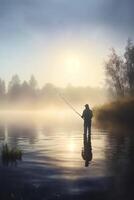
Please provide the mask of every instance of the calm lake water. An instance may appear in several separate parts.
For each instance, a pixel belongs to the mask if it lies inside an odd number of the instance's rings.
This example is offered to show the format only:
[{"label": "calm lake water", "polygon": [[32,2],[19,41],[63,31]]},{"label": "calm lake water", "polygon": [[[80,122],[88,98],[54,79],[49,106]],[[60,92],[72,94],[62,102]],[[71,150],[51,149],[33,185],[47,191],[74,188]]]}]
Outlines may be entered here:
[{"label": "calm lake water", "polygon": [[82,149],[84,152],[83,129],[83,124],[82,120],[72,116],[49,117],[47,118],[41,115],[37,116],[37,114],[25,114],[22,115],[8,114],[1,114],[0,121],[0,149],[4,143],[7,143],[13,147],[19,147],[23,152],[22,161],[17,161],[17,163],[10,163],[6,167],[0,160],[0,174],[1,178],[0,183],[0,195],[1,199],[69,199],[89,199],[90,196],[93,199],[133,199],[134,175],[134,138],[133,131],[124,130],[122,131],[113,127],[112,129],[98,129],[93,124],[91,134],[91,140],[86,155],[90,161],[88,161],[88,166],[85,166],[84,156],[82,156]]}]

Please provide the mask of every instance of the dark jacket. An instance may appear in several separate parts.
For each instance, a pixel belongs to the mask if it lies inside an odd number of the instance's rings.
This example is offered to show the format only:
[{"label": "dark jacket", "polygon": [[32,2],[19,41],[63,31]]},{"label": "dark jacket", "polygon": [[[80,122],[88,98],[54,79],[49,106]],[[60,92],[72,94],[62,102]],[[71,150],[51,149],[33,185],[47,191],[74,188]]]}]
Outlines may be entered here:
[{"label": "dark jacket", "polygon": [[82,117],[84,120],[84,122],[88,122],[91,121],[91,120],[93,116],[92,110],[88,109],[85,109],[83,112]]}]

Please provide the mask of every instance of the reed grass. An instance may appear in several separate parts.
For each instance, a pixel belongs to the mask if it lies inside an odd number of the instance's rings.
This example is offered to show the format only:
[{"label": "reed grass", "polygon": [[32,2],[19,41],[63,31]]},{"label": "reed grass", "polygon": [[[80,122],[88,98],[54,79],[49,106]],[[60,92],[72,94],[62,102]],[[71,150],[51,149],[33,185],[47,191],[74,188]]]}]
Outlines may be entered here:
[{"label": "reed grass", "polygon": [[4,144],[2,147],[1,156],[2,154],[2,160],[4,161],[11,162],[9,161],[13,162],[19,160],[23,159],[22,158],[22,151],[18,148],[17,147],[9,148],[8,144]]}]

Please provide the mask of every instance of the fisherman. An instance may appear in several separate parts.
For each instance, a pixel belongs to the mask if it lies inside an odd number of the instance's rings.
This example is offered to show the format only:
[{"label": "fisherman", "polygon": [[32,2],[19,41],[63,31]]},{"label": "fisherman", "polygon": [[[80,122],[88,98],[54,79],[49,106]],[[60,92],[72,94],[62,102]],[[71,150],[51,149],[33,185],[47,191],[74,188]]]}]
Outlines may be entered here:
[{"label": "fisherman", "polygon": [[91,120],[93,116],[92,110],[90,109],[88,103],[87,105],[86,103],[85,108],[81,117],[83,118],[84,122],[84,132],[85,136],[88,132],[89,135],[91,132]]}]

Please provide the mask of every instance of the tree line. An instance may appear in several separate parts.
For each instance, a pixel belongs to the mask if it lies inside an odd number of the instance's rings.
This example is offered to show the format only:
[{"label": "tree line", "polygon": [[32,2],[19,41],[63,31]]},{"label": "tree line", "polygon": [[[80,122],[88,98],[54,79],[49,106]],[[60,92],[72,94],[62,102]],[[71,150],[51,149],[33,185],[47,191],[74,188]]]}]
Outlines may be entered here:
[{"label": "tree line", "polygon": [[84,87],[75,87],[71,85],[69,85],[63,88],[61,87],[57,87],[53,84],[49,83],[47,83],[41,88],[38,87],[38,83],[36,79],[33,75],[31,76],[29,81],[23,80],[25,81],[21,81],[18,75],[13,75],[7,86],[7,88],[4,80],[0,79],[0,106],[7,109],[13,106],[17,107],[32,108],[41,108],[44,106],[52,105],[57,106],[66,105],[60,97],[59,93],[63,94],[68,100],[74,104],[86,103],[89,102],[90,104],[94,104],[100,102],[100,103],[105,101],[106,99],[106,93],[107,92],[102,89],[98,88]]}]

